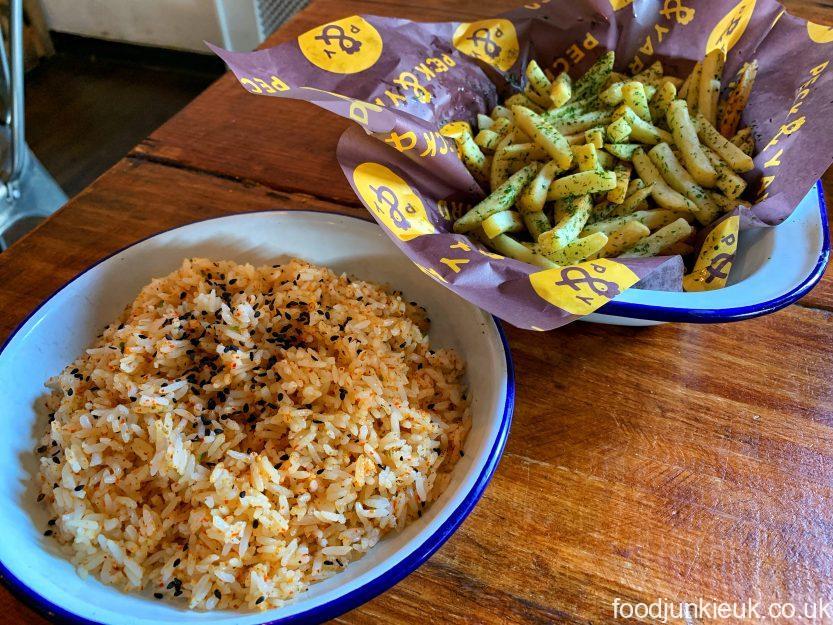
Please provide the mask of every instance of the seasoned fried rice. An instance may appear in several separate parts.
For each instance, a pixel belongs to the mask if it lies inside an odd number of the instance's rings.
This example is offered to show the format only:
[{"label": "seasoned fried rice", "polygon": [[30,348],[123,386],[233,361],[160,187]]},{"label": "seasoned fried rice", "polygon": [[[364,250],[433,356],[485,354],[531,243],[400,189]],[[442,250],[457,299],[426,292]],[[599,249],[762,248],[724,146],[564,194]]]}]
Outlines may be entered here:
[{"label": "seasoned fried rice", "polygon": [[471,422],[463,380],[464,364],[453,350],[430,350],[425,310],[395,293],[298,260],[268,268],[190,258],[172,275],[152,281],[91,348],[48,382],[49,427],[39,446],[41,497],[51,514],[47,534],[55,536],[82,575],[93,574],[106,583],[161,599],[177,597],[195,609],[278,607],[315,582],[333,575],[370,549],[385,533],[403,528],[444,490]]}]

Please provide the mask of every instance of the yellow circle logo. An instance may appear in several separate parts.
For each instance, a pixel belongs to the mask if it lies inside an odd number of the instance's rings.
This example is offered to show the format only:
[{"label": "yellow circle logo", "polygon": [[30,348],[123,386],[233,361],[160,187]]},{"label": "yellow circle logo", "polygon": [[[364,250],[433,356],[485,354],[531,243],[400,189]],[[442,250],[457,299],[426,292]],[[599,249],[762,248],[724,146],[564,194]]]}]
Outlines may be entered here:
[{"label": "yellow circle logo", "polygon": [[823,25],[807,21],[807,28],[808,34],[811,40],[817,43],[828,43],[833,42],[833,26]]},{"label": "yellow circle logo", "polygon": [[344,74],[358,73],[374,65],[382,53],[383,43],[378,31],[361,16],[352,16],[317,27],[299,36],[298,41],[301,51],[310,62],[320,68],[333,73]]},{"label": "yellow circle logo", "polygon": [[625,265],[610,259],[604,258],[572,265],[540,271],[530,274],[529,279],[534,291],[544,300],[574,315],[586,315],[597,309],[637,282],[639,278],[632,270]]},{"label": "yellow circle logo", "polygon": [[481,60],[503,71],[507,71],[513,66],[519,55],[519,49],[516,31],[512,22],[505,19],[490,19],[469,23],[463,23],[459,25],[453,36],[453,45],[461,52],[467,55]]},{"label": "yellow circle logo", "polygon": [[721,19],[710,34],[706,46],[706,54],[717,47],[727,53],[731,50],[745,32],[756,5],[756,0],[742,0]]},{"label": "yellow circle logo", "polygon": [[419,197],[404,180],[388,168],[378,163],[367,162],[359,165],[353,172],[353,181],[363,202],[384,224],[387,228],[401,240],[407,241],[423,235],[436,233],[436,229],[428,219],[424,205]]}]

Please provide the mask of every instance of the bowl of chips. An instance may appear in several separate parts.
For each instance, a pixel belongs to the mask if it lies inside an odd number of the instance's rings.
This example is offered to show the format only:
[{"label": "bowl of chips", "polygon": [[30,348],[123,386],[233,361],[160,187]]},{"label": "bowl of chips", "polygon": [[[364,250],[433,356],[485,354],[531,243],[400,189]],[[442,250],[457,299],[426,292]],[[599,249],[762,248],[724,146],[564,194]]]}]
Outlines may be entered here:
[{"label": "bowl of chips", "polygon": [[825,144],[833,138],[833,72],[829,67],[830,29],[790,16],[776,0],[724,4],[693,0],[590,2],[535,2],[496,17],[469,22],[422,23],[375,16],[353,16],[320,25],[291,42],[249,54],[213,49],[226,61],[243,87],[252,94],[305,100],[357,122],[343,133],[336,150],[338,161],[358,197],[394,242],[424,273],[467,300],[520,328],[548,330],[578,319],[634,324],[674,321],[711,322],[739,320],[771,312],[800,298],[820,279],[829,255],[826,215],[818,179],[832,162]]}]

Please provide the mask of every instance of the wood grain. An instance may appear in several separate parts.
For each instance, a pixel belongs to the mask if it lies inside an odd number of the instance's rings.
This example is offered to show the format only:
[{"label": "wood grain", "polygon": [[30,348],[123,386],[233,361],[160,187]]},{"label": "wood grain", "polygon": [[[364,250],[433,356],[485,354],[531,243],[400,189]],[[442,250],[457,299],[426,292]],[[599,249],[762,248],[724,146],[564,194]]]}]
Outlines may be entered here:
[{"label": "wood grain", "polygon": [[[505,456],[481,504],[454,537],[426,566],[379,598],[339,619],[351,623],[414,623],[424,619],[427,600],[436,619],[451,623],[609,622],[612,599],[651,600],[655,596],[683,599],[741,600],[753,591],[770,600],[801,600],[833,589],[826,572],[833,563],[827,511],[833,502],[833,392],[827,383],[833,355],[820,338],[829,334],[833,314],[795,307],[746,323],[711,326],[670,325],[644,330],[576,324],[556,332],[537,334],[507,328],[518,373],[518,398],[512,433]],[[41,227],[0,257],[0,336],[5,336],[31,308],[78,271],[128,243],[170,227],[232,212],[291,208],[337,211],[362,216],[364,211],[191,171],[130,158],[120,163]],[[0,605],[14,605],[16,623],[39,622],[2,591]]]},{"label": "wood grain", "polygon": [[[833,597],[830,508],[833,504],[833,358],[829,338],[833,324],[833,275],[799,305],[744,323],[708,326],[668,325],[640,330],[578,323],[544,335],[507,328],[517,373],[517,398],[512,433],[499,469],[479,505],[447,544],[421,568],[382,596],[335,620],[349,624],[476,623],[612,623],[612,600],[650,600],[801,601]],[[270,100],[250,97],[225,77],[39,228],[0,255],[0,339],[4,338],[42,299],[91,263],[147,235],[200,219],[237,212],[276,209],[330,210],[367,218],[344,183],[328,149],[316,154],[284,140],[276,129],[308,124],[317,141],[339,136],[339,118],[268,105]],[[277,36],[293,36],[308,26],[351,12],[438,15],[448,8],[433,0],[421,8],[404,8],[391,1],[350,2],[316,2]],[[46,623],[0,588],[4,622],[21,625]],[[500,11],[490,4],[466,2],[458,10],[491,14]],[[229,100],[222,89],[232,87],[242,98]]]}]

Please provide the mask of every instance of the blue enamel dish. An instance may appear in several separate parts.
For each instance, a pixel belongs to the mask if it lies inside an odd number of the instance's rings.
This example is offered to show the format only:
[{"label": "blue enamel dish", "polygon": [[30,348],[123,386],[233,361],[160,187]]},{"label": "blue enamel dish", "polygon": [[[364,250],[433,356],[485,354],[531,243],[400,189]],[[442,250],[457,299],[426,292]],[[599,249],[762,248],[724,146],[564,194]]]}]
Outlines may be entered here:
[{"label": "blue enamel dish", "polygon": [[[511,358],[506,340],[494,319],[423,275],[375,224],[344,216],[300,211],[251,213],[198,222],[151,237],[104,260],[79,275],[39,306],[12,334],[0,350],[0,393],[4,397],[6,432],[15,433],[0,440],[0,521],[4,534],[0,546],[0,578],[23,601],[58,622],[133,625],[167,624],[258,625],[265,623],[315,623],[330,619],[371,599],[400,581],[430,557],[455,531],[477,503],[494,472],[508,436],[514,398],[514,384]],[[372,550],[341,573],[316,585],[282,608],[260,612],[199,612],[145,595],[127,594],[90,578],[82,579],[59,551],[56,542],[42,535],[49,518],[36,500],[37,462],[32,448],[47,422],[36,406],[46,380],[83,351],[152,277],[164,275],[178,267],[183,258],[195,256],[271,265],[295,256],[367,279],[388,284],[427,307],[432,321],[432,344],[455,347],[469,364],[473,425],[448,487],[419,519],[399,533],[386,536]]]},{"label": "blue enamel dish", "polygon": [[740,235],[737,256],[726,288],[714,291],[699,293],[667,292],[630,289],[585,319],[589,321],[622,325],[650,325],[663,322],[717,323],[741,320],[772,313],[796,301],[809,292],[822,277],[830,256],[830,243],[825,202],[820,180],[810,191],[788,219],[776,227],[743,231]]}]

